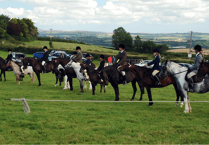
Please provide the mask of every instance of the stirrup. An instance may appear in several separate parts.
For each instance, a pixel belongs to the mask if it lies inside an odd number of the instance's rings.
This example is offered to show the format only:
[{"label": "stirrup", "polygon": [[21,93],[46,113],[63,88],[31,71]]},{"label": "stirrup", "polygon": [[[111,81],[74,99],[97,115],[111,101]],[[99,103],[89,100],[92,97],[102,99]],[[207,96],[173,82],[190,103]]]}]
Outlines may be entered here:
[{"label": "stirrup", "polygon": [[123,85],[127,85],[127,81],[125,81],[124,80]]}]

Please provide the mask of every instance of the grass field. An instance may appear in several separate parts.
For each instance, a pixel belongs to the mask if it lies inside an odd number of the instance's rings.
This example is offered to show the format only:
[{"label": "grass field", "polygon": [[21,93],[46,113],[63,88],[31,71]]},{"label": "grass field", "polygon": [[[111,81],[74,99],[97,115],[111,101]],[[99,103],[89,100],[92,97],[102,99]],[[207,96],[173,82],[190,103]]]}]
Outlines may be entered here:
[{"label": "grass field", "polygon": [[[140,91],[136,93],[136,102],[130,103],[87,103],[65,102],[28,102],[31,110],[31,114],[25,114],[23,110],[23,103],[7,101],[4,99],[19,98],[46,100],[104,100],[113,101],[115,96],[112,86],[107,86],[107,94],[99,93],[99,86],[97,86],[96,95],[92,97],[92,92],[88,90],[81,94],[77,78],[73,80],[74,91],[66,90],[62,90],[63,87],[54,87],[55,77],[52,73],[46,74],[41,74],[42,86],[39,87],[36,79],[34,84],[30,84],[29,76],[25,76],[24,80],[21,84],[17,86],[13,72],[7,72],[7,82],[0,82],[0,143],[1,144],[74,144],[123,144],[209,144],[209,111],[208,103],[191,103],[193,113],[187,114],[183,114],[184,108],[175,107],[173,103],[156,103],[152,106],[148,108],[148,103],[139,103]],[[169,86],[161,89],[152,89],[153,101],[174,101],[176,98],[173,86]],[[126,86],[120,85],[120,101],[127,101],[131,98],[133,91],[130,83]],[[190,101],[200,101],[202,100],[209,101],[208,93],[204,94],[190,94]],[[147,94],[144,94],[144,101],[148,101]],[[0,52],[1,56],[5,52]]]}]

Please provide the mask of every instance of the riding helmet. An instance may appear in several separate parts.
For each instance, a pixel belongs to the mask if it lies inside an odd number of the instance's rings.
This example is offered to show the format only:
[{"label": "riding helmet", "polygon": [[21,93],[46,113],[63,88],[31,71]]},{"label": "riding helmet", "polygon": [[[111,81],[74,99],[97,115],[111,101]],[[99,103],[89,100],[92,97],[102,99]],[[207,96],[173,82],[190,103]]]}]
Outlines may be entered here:
[{"label": "riding helmet", "polygon": [[8,48],[8,52],[13,50],[9,49]]},{"label": "riding helmet", "polygon": [[100,58],[105,59],[105,57],[102,53],[100,56]]},{"label": "riding helmet", "polygon": [[198,51],[202,51],[202,47],[199,45],[197,45],[193,48]]},{"label": "riding helmet", "polygon": [[43,49],[47,49],[48,50],[47,46],[44,46]]},{"label": "riding helmet", "polygon": [[20,56],[24,58],[26,56],[22,55]]},{"label": "riding helmet", "polygon": [[156,47],[153,51],[153,53],[156,52],[160,53],[160,50],[157,48]]},{"label": "riding helmet", "polygon": [[81,50],[80,46],[78,46],[77,45],[76,50]]},{"label": "riding helmet", "polygon": [[75,51],[74,50],[73,55],[76,55],[78,53]]},{"label": "riding helmet", "polygon": [[90,57],[89,53],[88,55],[87,53],[85,57]]},{"label": "riding helmet", "polygon": [[125,45],[123,44],[121,44],[120,43],[119,48],[125,49]]}]

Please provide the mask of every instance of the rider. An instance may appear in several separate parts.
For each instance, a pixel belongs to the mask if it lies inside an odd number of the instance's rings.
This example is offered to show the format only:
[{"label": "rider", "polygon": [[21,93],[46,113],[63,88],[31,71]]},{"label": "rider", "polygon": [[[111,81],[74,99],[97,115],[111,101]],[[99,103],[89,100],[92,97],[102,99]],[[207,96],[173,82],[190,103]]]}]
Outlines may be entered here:
[{"label": "rider", "polygon": [[[120,67],[120,66],[128,64],[126,63],[127,53],[125,50],[125,45],[124,44],[120,44],[119,47],[120,52],[119,52],[117,57],[116,58],[115,62],[113,63],[116,64],[116,62],[118,66],[117,69],[121,68]],[[126,85],[127,83],[126,79],[126,75],[124,71],[121,72],[124,77],[124,81],[123,84]]]},{"label": "rider", "polygon": [[81,49],[78,45],[76,48],[77,53],[75,59],[74,57],[73,61],[78,63],[82,63],[82,55],[83,57],[81,50]]},{"label": "rider", "polygon": [[21,74],[23,75],[24,73],[24,69],[22,68],[24,68],[23,64],[23,60],[25,56],[23,55],[21,55],[21,61],[19,65]]},{"label": "rider", "polygon": [[46,63],[48,62],[48,58],[49,54],[48,49],[45,45],[43,48],[44,52],[44,54],[42,58],[40,60],[41,64],[43,67],[44,68],[43,73],[46,73]]},{"label": "rider", "polygon": [[157,75],[161,70],[161,67],[159,65],[160,61],[160,57],[159,56],[160,52],[158,48],[155,48],[153,51],[153,53],[155,57],[153,61],[147,64],[145,64],[146,67],[154,64],[153,69],[154,71],[152,73],[152,77],[153,79],[156,78],[158,82],[158,83],[156,84],[161,85],[160,81]]},{"label": "rider", "polygon": [[86,56],[86,60],[85,63],[89,65],[91,65],[91,61],[90,56],[89,54],[86,54],[85,58]]},{"label": "rider", "polygon": [[187,79],[189,83],[189,89],[192,90],[193,88],[193,81],[192,77],[196,75],[198,71],[200,64],[203,60],[203,56],[201,55],[202,47],[200,45],[196,45],[194,48],[196,55],[196,57],[194,61],[194,65],[189,68],[188,69],[189,73],[190,72],[187,76]]},{"label": "rider", "polygon": [[6,59],[5,58],[5,63],[9,63],[7,62],[12,61],[12,56],[13,58],[12,54],[12,50],[10,49],[8,49],[9,54],[8,55]]},{"label": "rider", "polygon": [[104,68],[105,64],[105,57],[102,53],[100,56],[100,61],[101,59],[100,64],[100,65],[96,70],[99,72]]}]

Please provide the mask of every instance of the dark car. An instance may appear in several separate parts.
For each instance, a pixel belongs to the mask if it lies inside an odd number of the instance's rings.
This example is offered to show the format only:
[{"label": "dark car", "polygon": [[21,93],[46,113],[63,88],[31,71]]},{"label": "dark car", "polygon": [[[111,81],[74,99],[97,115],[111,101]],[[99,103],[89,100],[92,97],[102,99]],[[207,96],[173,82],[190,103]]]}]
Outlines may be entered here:
[{"label": "dark car", "polygon": [[37,59],[41,59],[43,57],[44,53],[45,52],[37,52],[33,54],[33,58]]},{"label": "dark car", "polygon": [[67,59],[71,59],[70,58],[71,55],[66,53],[65,51],[57,50],[52,50],[49,55],[49,59],[48,57],[49,61],[51,61],[56,58],[62,58],[62,57]]},{"label": "dark car", "polygon": [[12,60],[12,61],[17,62],[21,62],[21,55],[24,55],[25,58],[27,56],[23,53],[17,52],[12,52],[12,57],[13,55]]}]

